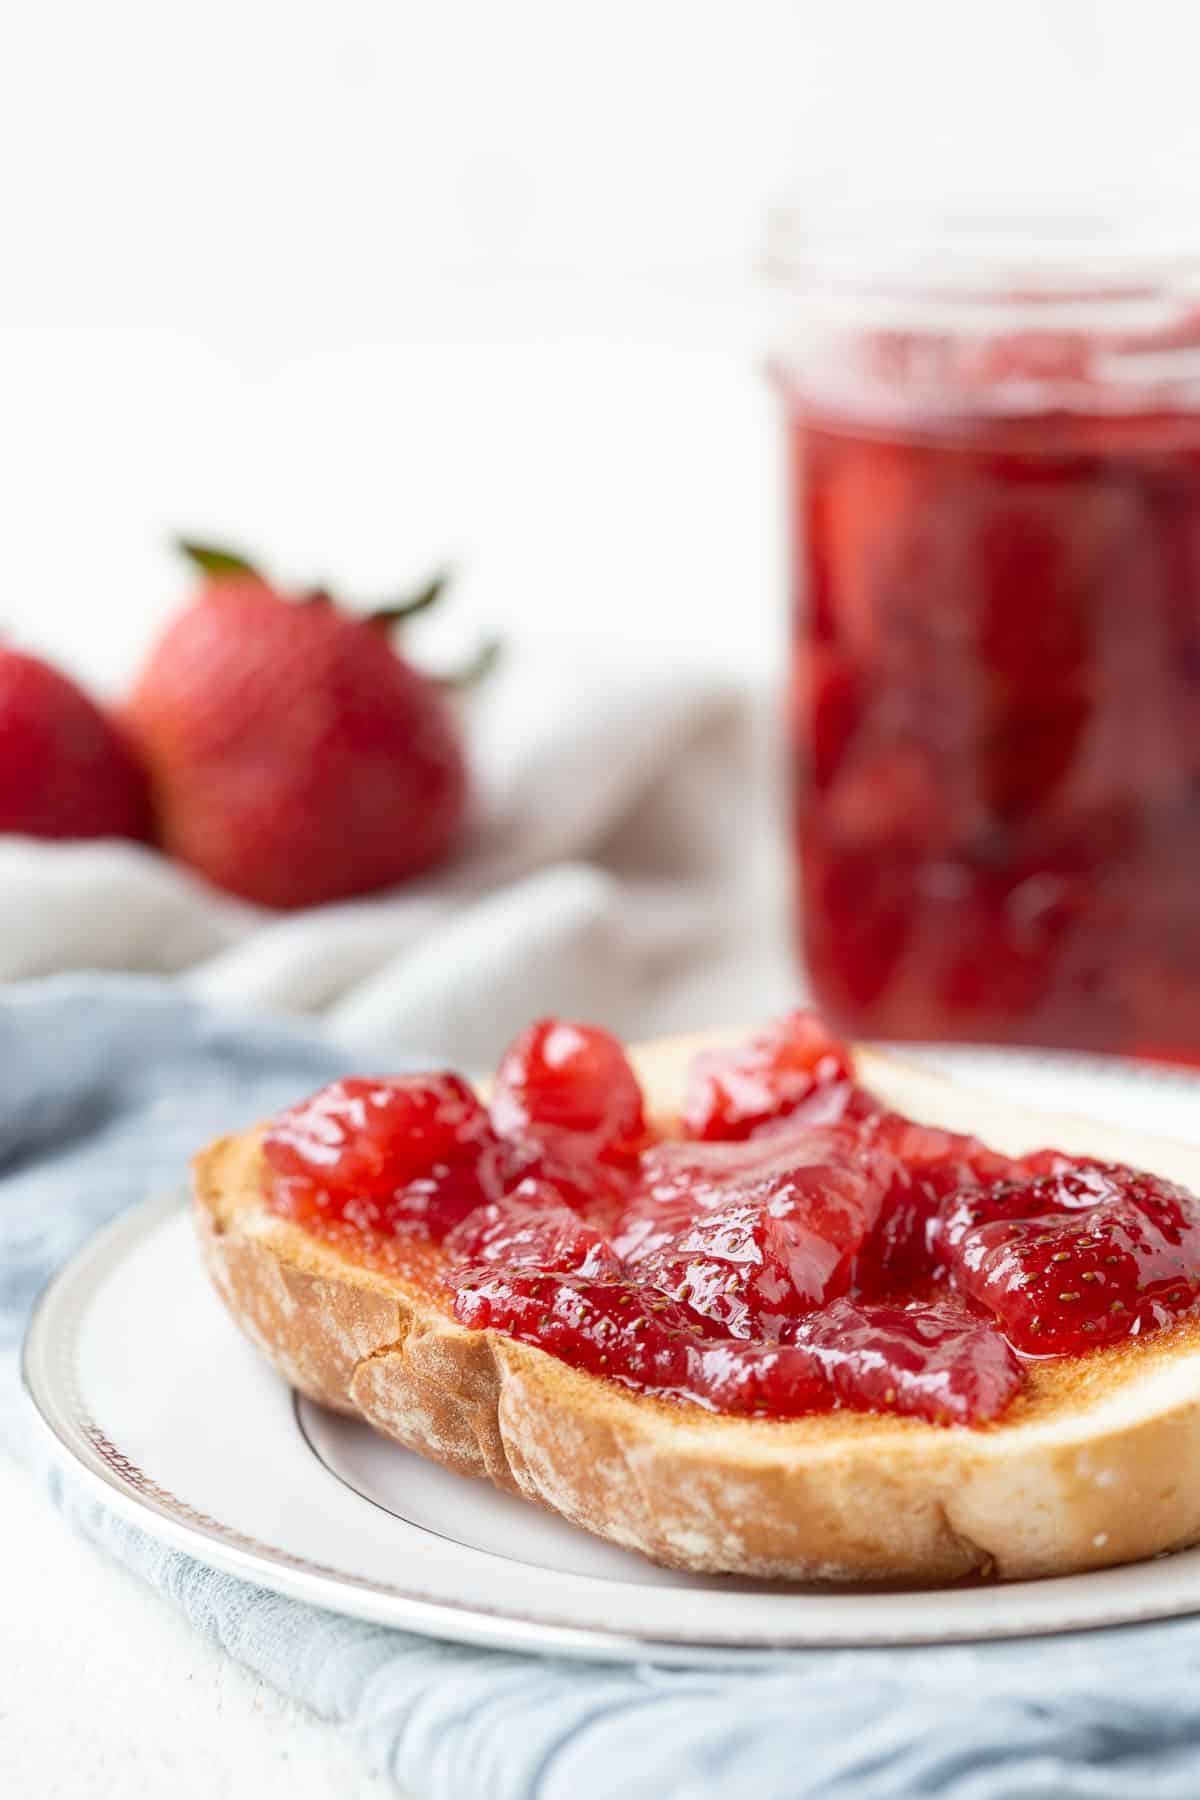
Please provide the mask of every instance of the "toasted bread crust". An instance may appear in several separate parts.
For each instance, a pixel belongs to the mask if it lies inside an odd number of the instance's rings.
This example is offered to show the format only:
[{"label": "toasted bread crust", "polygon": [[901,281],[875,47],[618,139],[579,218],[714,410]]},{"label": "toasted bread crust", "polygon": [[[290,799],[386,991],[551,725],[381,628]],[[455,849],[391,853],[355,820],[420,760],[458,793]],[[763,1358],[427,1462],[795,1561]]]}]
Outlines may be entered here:
[{"label": "toasted bread crust", "polygon": [[[270,1213],[262,1203],[260,1132],[218,1141],[195,1160],[196,1213],[202,1251],[216,1287],[242,1329],[294,1387],[463,1474],[479,1475],[541,1503],[587,1529],[669,1566],[699,1571],[797,1579],[945,1581],[988,1572],[1007,1578],[1059,1574],[1129,1561],[1200,1540],[1200,1327],[1193,1321],[1120,1348],[1032,1366],[1025,1389],[1002,1420],[988,1427],[940,1429],[912,1418],[840,1412],[787,1421],[734,1418],[624,1390],[499,1333],[466,1331],[423,1285],[368,1268]],[[1065,1147],[1126,1156],[1200,1187],[1200,1151],[1134,1139],[1076,1121],[1027,1121],[992,1102],[987,1123],[1014,1151],[1061,1131]],[[876,1091],[954,1125],[973,1108],[972,1096],[864,1055],[860,1072]],[[669,1106],[686,1046],[674,1041],[640,1057],[651,1098]]]}]

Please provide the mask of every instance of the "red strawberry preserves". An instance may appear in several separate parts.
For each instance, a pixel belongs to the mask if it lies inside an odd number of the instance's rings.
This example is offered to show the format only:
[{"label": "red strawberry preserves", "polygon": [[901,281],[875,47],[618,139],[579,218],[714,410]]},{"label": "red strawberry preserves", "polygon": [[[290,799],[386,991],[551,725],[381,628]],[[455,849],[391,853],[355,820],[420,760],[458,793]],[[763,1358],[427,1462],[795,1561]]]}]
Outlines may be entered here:
[{"label": "red strawberry preserves", "polygon": [[888,1158],[862,1143],[855,1131],[835,1126],[743,1144],[717,1145],[663,1144],[643,1158],[643,1186],[619,1223],[615,1244],[642,1279],[686,1303],[712,1327],[737,1337],[779,1336],[787,1324],[848,1289],[855,1261],[876,1226],[885,1196],[903,1181],[903,1171]]},{"label": "red strawberry preserves", "polygon": [[975,1137],[924,1126],[891,1111],[863,1114],[864,1137],[893,1160],[900,1172],[885,1195],[876,1229],[864,1248],[856,1270],[856,1283],[865,1293],[884,1294],[905,1290],[931,1273],[934,1225],[943,1199],[953,1193],[982,1191],[1030,1172],[1030,1164],[992,1152]]},{"label": "red strawberry preserves", "polygon": [[[699,1218],[732,1205],[774,1208],[777,1217],[788,1216],[808,1225],[826,1247],[834,1247],[840,1260],[855,1256],[878,1218],[884,1193],[903,1173],[890,1157],[864,1142],[856,1129],[828,1126],[744,1143],[716,1144],[665,1142],[648,1150],[642,1158],[640,1183],[614,1230],[615,1246],[628,1261],[637,1262],[666,1245]],[[814,1271],[809,1288],[819,1299],[827,1282]]]},{"label": "red strawberry preserves", "polygon": [[610,1160],[600,1160],[564,1136],[548,1148],[531,1139],[501,1139],[504,1191],[525,1192],[531,1184],[554,1190],[559,1202],[593,1224],[608,1230],[629,1199],[635,1185],[636,1163],[623,1166]]},{"label": "red strawberry preserves", "polygon": [[[979,355],[977,326],[955,341],[938,301],[938,328],[927,336],[888,332],[889,369],[868,341],[856,344],[851,406],[791,391],[795,615],[792,727],[799,935],[812,986],[835,1022],[860,1036],[1030,1042],[1200,1059],[1200,932],[1193,898],[1200,853],[1200,414],[1194,404],[1163,403],[1165,368],[1195,353],[1195,341],[1127,357],[1110,395],[1101,390],[1123,359],[1115,341],[1096,339],[1091,391],[1041,360],[1038,330],[995,357]],[[1136,384],[1156,370],[1139,409]]]},{"label": "red strawberry preserves", "polygon": [[807,1349],[734,1342],[705,1342],[684,1310],[629,1280],[597,1281],[571,1274],[476,1270],[463,1275],[455,1299],[455,1317],[469,1327],[498,1329],[548,1350],[577,1367],[637,1387],[692,1400],[724,1412],[794,1416],[830,1407],[833,1396],[816,1356]]},{"label": "red strawberry preserves", "polygon": [[579,1368],[652,1389],[683,1393],[687,1388],[691,1334],[686,1315],[664,1297],[645,1294],[636,1283],[624,1277],[604,1279],[572,1271],[520,1267],[504,1269],[480,1268],[466,1270],[458,1277],[454,1302],[455,1317],[473,1329],[495,1329],[539,1345]]},{"label": "red strawberry preserves", "polygon": [[849,1261],[844,1251],[805,1220],[802,1207],[785,1196],[767,1204],[733,1203],[699,1217],[668,1243],[638,1262],[639,1279],[687,1306],[717,1335],[741,1338],[779,1338],[786,1328],[847,1286]]},{"label": "red strawberry preserves", "polygon": [[1077,1353],[1161,1327],[1192,1306],[1200,1286],[1200,1202],[1180,1188],[1159,1178],[1116,1166],[1087,1164],[985,1198],[974,1228],[963,1229],[962,1203],[950,1201],[943,1227],[954,1279],[961,1289],[991,1310],[1016,1349],[1035,1354]]},{"label": "red strawberry preserves", "polygon": [[437,1240],[470,1211],[500,1194],[502,1184],[500,1147],[484,1109],[464,1079],[450,1073],[372,1079],[354,1078],[337,1081],[280,1115],[263,1137],[267,1194],[273,1209],[310,1229],[338,1219],[368,1234],[415,1230]]},{"label": "red strawberry preserves", "polygon": [[1021,1385],[1020,1363],[989,1317],[950,1297],[932,1305],[864,1305],[842,1298],[812,1315],[801,1328],[797,1340],[817,1355],[836,1400],[857,1410],[892,1410],[941,1424],[982,1422],[999,1414]]},{"label": "red strawberry preserves", "polygon": [[706,1339],[698,1333],[685,1310],[627,1280],[595,1280],[581,1274],[475,1268],[462,1275],[455,1297],[455,1316],[474,1329],[497,1329],[547,1350],[579,1368],[629,1385],[692,1400],[719,1412],[790,1418],[843,1406],[856,1410],[889,1410],[943,1424],[980,1422],[1000,1412],[1020,1386],[1020,1367],[1014,1354],[984,1315],[973,1315],[958,1301],[906,1311],[896,1307],[864,1307],[842,1300],[816,1314],[790,1344]]},{"label": "red strawberry preserves", "polygon": [[569,1160],[587,1155],[603,1161],[628,1161],[647,1140],[642,1092],[620,1041],[601,1028],[545,1018],[528,1027],[503,1054],[490,1105],[495,1125],[506,1137],[562,1152]]},{"label": "red strawberry preserves", "polygon": [[608,1279],[619,1278],[624,1271],[605,1236],[564,1202],[557,1190],[547,1183],[527,1180],[500,1202],[491,1202],[472,1211],[444,1238],[444,1250],[457,1262],[469,1265],[492,1264],[510,1268],[533,1267]]},{"label": "red strawberry preserves", "polygon": [[853,1079],[846,1047],[833,1038],[820,1019],[810,1012],[796,1012],[769,1025],[763,1032],[738,1047],[703,1052],[695,1057],[689,1069],[682,1116],[689,1137],[713,1140],[744,1139],[780,1120],[804,1117],[816,1123],[839,1116],[842,1101]]},{"label": "red strawberry preserves", "polygon": [[[1156,1176],[1043,1151],[1018,1160],[994,1153],[977,1139],[924,1126],[889,1111],[853,1084],[848,1056],[799,1014],[737,1051],[697,1066],[692,1125],[708,1137],[651,1141],[636,1077],[618,1042],[597,1028],[540,1021],[505,1054],[490,1116],[464,1081],[452,1074],[338,1081],[280,1116],[263,1137],[267,1204],[303,1226],[404,1270],[466,1326],[510,1334],[594,1375],[729,1414],[790,1418],[839,1408],[893,1412],[949,1427],[998,1418],[1022,1384],[1020,1356],[1074,1354],[1168,1326],[1200,1298],[1200,1200]],[[798,1044],[823,1046],[804,1073]]]}]

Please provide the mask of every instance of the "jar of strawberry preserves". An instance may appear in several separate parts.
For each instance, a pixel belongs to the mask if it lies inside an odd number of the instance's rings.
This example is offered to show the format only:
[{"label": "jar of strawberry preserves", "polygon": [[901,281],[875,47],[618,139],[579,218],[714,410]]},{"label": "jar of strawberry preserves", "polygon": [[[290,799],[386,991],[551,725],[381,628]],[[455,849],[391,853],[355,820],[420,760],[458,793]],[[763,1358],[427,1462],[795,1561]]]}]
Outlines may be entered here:
[{"label": "jar of strawberry preserves", "polygon": [[1200,1060],[1200,261],[1160,252],[1098,255],[1088,246],[1038,253],[972,246],[953,250],[868,263],[858,253],[777,258],[784,307],[775,365],[786,413],[793,536],[794,632],[790,721],[799,938],[815,998],[836,1027],[855,1035],[1029,1042]]}]

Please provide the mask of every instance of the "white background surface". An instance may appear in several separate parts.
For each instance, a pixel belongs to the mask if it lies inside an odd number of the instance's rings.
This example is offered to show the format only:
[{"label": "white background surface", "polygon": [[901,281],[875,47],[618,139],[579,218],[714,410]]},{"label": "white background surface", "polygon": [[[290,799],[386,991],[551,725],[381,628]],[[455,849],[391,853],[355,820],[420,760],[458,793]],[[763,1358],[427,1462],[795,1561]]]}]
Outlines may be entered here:
[{"label": "white background surface", "polygon": [[347,1800],[369,1800],[396,1793],[390,1782],[371,1777],[343,1737],[291,1703],[204,1641],[161,1598],[99,1555],[46,1511],[44,1501],[24,1472],[6,1471],[2,1489],[5,1542],[4,1702],[0,1720],[0,1791],[23,1800],[92,1800],[229,1800],[286,1793],[293,1800],[322,1800],[333,1793]]},{"label": "white background surface", "polygon": [[[202,7],[143,0],[48,0],[9,11],[0,32],[0,479],[6,499],[0,621],[8,632],[115,690],[181,589],[163,540],[177,528],[243,540],[296,578],[336,574],[368,598],[450,557],[464,570],[460,602],[467,619],[568,629],[602,620],[639,655],[666,655],[682,634],[736,666],[770,668],[779,656],[780,550],[776,448],[753,266],[769,197],[787,180],[823,201],[911,186],[1001,191],[1012,182],[1096,196],[1133,173],[1155,192],[1191,181],[1197,149],[1197,12],[1170,0],[1008,0],[1005,6],[886,0],[611,0],[603,7],[488,0],[210,0]],[[258,1795],[286,1782],[293,1797],[377,1792],[337,1741],[199,1644],[164,1606],[69,1539],[16,1477],[3,1482],[4,1704],[0,1716],[0,1789],[24,1795]]]}]

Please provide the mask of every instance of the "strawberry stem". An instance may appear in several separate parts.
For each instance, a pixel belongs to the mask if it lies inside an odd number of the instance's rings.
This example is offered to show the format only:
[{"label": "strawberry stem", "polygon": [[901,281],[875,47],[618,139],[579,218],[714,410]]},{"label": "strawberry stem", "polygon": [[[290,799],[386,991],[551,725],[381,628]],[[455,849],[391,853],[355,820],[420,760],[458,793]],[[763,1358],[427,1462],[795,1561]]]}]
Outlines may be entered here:
[{"label": "strawberry stem", "polygon": [[502,655],[502,645],[499,639],[488,639],[483,642],[468,661],[454,672],[429,676],[441,686],[458,691],[464,691],[478,685],[492,673]]},{"label": "strawberry stem", "polygon": [[201,572],[211,577],[237,575],[259,577],[259,571],[242,554],[228,549],[178,537],[175,541],[175,548]]},{"label": "strawberry stem", "polygon": [[450,571],[438,571],[426,585],[409,597],[374,610],[368,615],[372,623],[387,627],[400,623],[430,609],[441,599],[451,580]]}]

